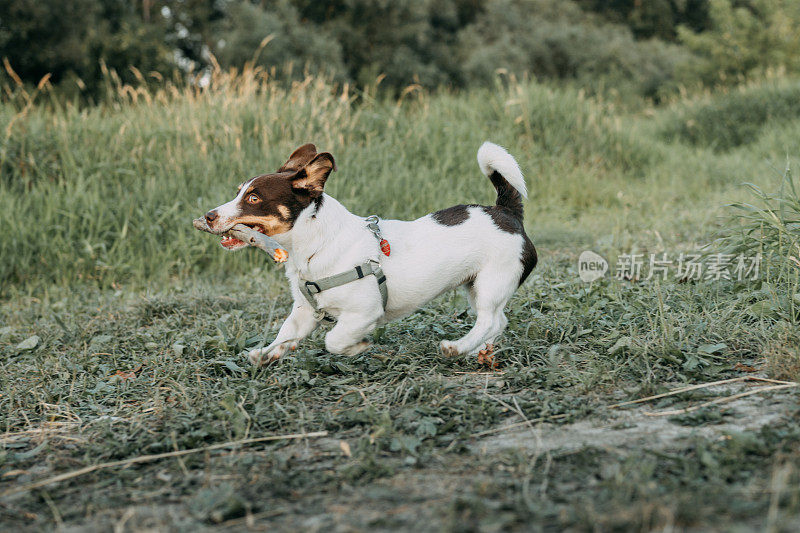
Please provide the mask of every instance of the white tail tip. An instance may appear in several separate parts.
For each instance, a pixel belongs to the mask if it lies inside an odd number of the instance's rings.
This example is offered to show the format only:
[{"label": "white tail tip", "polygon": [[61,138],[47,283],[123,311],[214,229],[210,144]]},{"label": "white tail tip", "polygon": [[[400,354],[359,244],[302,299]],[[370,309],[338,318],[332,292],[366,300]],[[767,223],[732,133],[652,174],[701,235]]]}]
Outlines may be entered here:
[{"label": "white tail tip", "polygon": [[523,175],[515,159],[502,147],[487,141],[482,144],[477,153],[477,158],[479,166],[482,172],[488,177],[494,172],[498,172],[525,198],[527,198],[527,190]]}]

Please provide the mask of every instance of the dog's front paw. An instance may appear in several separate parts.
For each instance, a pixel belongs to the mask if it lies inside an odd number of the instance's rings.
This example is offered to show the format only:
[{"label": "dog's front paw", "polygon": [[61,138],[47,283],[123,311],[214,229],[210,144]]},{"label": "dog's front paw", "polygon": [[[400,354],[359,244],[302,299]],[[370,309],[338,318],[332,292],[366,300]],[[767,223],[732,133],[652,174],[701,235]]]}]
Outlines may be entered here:
[{"label": "dog's front paw", "polygon": [[252,350],[248,353],[248,357],[251,363],[256,366],[261,366],[276,361],[289,350],[294,350],[297,346],[297,342],[292,342],[279,345],[272,349],[264,348]]},{"label": "dog's front paw", "polygon": [[265,357],[267,353],[266,349],[255,349],[248,352],[248,358],[251,364],[258,366],[262,366],[268,362]]},{"label": "dog's front paw", "polygon": [[356,355],[368,349],[371,345],[371,343],[367,341],[362,341],[343,350],[342,353],[343,355],[352,356]]},{"label": "dog's front paw", "polygon": [[442,340],[440,344],[440,348],[443,355],[447,357],[455,357],[459,355],[459,351],[457,347],[455,342],[444,340]]}]

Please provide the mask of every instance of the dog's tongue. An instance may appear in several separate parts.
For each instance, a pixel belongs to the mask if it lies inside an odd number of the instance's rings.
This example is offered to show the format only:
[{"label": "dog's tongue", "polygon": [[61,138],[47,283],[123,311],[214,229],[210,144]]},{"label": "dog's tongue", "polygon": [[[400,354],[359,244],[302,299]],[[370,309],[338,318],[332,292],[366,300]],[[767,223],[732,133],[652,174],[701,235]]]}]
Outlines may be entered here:
[{"label": "dog's tongue", "polygon": [[221,240],[221,244],[224,248],[229,249],[245,244],[244,242],[234,237],[230,236],[224,236]]}]

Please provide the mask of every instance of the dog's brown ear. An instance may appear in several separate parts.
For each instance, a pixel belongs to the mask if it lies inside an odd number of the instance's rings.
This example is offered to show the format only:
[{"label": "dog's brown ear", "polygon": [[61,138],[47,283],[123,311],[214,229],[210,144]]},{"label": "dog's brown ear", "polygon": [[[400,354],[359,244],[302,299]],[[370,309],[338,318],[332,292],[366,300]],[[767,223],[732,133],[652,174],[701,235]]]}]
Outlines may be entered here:
[{"label": "dog's brown ear", "polygon": [[299,170],[305,166],[314,158],[317,153],[316,145],[309,143],[298,148],[292,153],[287,161],[279,168],[277,172],[295,171]]},{"label": "dog's brown ear", "polygon": [[322,194],[325,183],[329,174],[336,169],[334,158],[330,153],[324,152],[317,155],[292,177],[292,187],[304,191],[313,198],[317,198]]}]

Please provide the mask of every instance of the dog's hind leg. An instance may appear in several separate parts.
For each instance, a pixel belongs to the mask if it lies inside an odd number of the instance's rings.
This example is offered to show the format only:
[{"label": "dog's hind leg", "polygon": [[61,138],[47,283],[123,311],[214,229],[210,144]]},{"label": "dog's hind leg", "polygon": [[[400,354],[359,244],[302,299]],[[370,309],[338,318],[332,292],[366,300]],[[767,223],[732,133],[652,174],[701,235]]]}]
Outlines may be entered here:
[{"label": "dog's hind leg", "polygon": [[475,324],[471,330],[462,338],[454,341],[443,340],[440,345],[443,355],[452,356],[467,354],[475,354],[487,344],[491,344],[500,335],[507,325],[507,320],[503,312],[504,307],[516,288],[516,282],[508,277],[508,272],[495,272],[483,271],[478,274],[471,288],[468,287],[470,303],[477,316]]},{"label": "dog's hind leg", "polygon": [[475,354],[487,344],[492,343],[502,331],[507,323],[507,320],[504,315],[501,308],[483,311],[479,310],[475,325],[464,337],[454,341],[442,340],[440,346],[443,354],[447,356],[454,356],[466,354]]},{"label": "dog's hind leg", "polygon": [[275,360],[281,357],[289,350],[296,348],[297,342],[308,336],[317,327],[318,322],[314,317],[314,312],[309,306],[295,304],[292,311],[281,327],[274,341],[266,347],[250,351],[248,355],[250,362],[256,365],[261,365]]},{"label": "dog's hind leg", "polygon": [[339,317],[336,325],[332,330],[328,332],[325,338],[325,345],[328,352],[336,354],[355,355],[363,351],[369,347],[371,344],[363,339],[374,330],[377,324],[378,317],[373,315],[367,316],[360,314],[343,312]]}]

